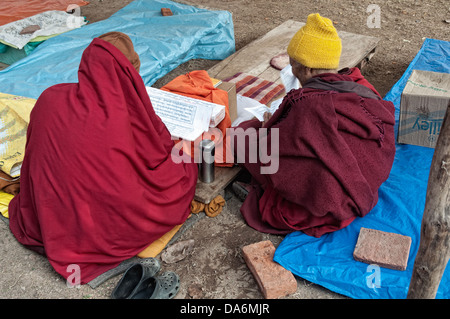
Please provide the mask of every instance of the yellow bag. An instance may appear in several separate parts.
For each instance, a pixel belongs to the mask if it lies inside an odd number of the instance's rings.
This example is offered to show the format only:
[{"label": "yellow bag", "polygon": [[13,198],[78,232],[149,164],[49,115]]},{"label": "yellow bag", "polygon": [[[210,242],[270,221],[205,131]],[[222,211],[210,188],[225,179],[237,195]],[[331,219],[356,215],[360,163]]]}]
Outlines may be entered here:
[{"label": "yellow bag", "polygon": [[9,218],[8,207],[10,202],[13,198],[14,196],[10,194],[0,191],[0,212],[5,218]]},{"label": "yellow bag", "polygon": [[36,103],[35,99],[12,95],[8,94],[0,93],[0,169],[4,172],[13,177],[20,175],[20,170],[15,169],[11,170],[21,163],[22,163],[24,155],[26,141],[26,137],[30,114],[32,109]]},{"label": "yellow bag", "polygon": [[172,229],[148,246],[136,256],[140,257],[138,258],[143,258],[156,257],[166,246],[172,238],[182,226],[182,223],[181,225],[177,225]]}]

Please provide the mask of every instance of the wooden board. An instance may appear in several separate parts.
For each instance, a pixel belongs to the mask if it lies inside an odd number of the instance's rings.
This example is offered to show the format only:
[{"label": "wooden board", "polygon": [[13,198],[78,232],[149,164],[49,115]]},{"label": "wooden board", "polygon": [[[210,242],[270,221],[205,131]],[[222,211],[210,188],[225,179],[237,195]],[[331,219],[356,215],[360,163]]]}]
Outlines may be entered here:
[{"label": "wooden board", "polygon": [[[291,20],[290,19],[265,35],[247,45],[243,48],[214,66],[208,70],[210,76],[217,79],[224,79],[232,76],[239,72],[243,72],[272,82],[281,83],[280,75],[280,71],[274,68],[270,64],[271,58],[286,51],[289,41],[304,23]],[[355,34],[341,31],[339,34],[342,40],[343,47],[340,64],[340,68],[357,66],[363,62],[369,60],[372,56],[379,41],[377,38],[373,37]],[[215,172],[215,182],[208,184],[198,182],[194,199],[207,204],[213,199],[226,187],[233,181],[241,169],[236,166],[232,168],[222,168],[216,167]]]},{"label": "wooden board", "polygon": [[208,204],[223,190],[232,182],[240,171],[240,166],[235,166],[230,168],[219,167],[215,167],[215,180],[211,183],[204,183],[198,180],[195,194],[194,199],[200,202]]},{"label": "wooden board", "polygon": [[[293,36],[305,23],[288,20],[262,37],[252,42],[237,52],[225,59],[208,70],[209,76],[219,79],[224,79],[232,76],[239,72],[245,73],[278,83],[281,83],[279,70],[278,70],[269,65],[271,58],[281,53],[285,53],[290,40]],[[340,31],[339,34],[342,40],[342,50],[340,62],[340,68],[357,66],[362,61],[372,56],[379,41],[379,38]]]}]

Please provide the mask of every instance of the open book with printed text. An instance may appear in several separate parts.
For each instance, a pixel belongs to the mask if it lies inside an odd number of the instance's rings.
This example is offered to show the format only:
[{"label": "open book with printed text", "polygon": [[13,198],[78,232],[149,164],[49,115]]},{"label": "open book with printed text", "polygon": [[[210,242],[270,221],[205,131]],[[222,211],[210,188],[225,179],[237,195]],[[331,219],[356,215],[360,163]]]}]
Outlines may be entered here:
[{"label": "open book with printed text", "polygon": [[161,119],[168,129],[173,138],[181,138],[189,141],[193,141],[211,128],[216,126],[225,118],[225,106],[185,96],[150,87],[146,87],[148,93],[154,109],[156,113]]}]

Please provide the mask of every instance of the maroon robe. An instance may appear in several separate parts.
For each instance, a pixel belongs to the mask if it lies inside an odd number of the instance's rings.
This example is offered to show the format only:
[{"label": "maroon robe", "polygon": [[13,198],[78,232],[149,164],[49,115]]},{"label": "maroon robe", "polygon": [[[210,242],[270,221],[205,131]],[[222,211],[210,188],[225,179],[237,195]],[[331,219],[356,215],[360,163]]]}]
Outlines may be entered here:
[{"label": "maroon robe", "polygon": [[[253,177],[252,189],[241,207],[241,212],[248,224],[259,231],[277,234],[285,234],[295,231],[301,231],[315,237],[338,230],[348,225],[357,217],[363,217],[376,205],[378,198],[378,188],[388,177],[393,163],[395,152],[394,125],[394,107],[391,102],[382,100],[377,92],[363,77],[357,67],[338,74],[322,74],[315,78],[331,89],[314,89],[314,83],[306,84],[304,88],[289,92],[278,109],[265,126],[269,131],[267,138],[258,140],[259,144],[268,143],[268,150],[273,149],[270,145],[274,128],[279,130],[279,170],[272,174],[261,174],[261,167],[271,164],[251,163],[247,159],[241,165],[249,171]],[[261,124],[257,119],[241,123],[240,128],[260,128]],[[237,146],[235,152],[248,152],[248,143],[242,149]]]},{"label": "maroon robe", "polygon": [[78,74],[79,83],[61,84],[48,88],[39,98],[31,114],[24,160],[21,173],[20,192],[9,205],[10,229],[19,242],[30,248],[45,254],[56,271],[66,278],[76,269],[71,264],[79,266],[82,284],[86,283],[125,260],[137,254],[176,225],[182,224],[188,216],[197,180],[197,167],[195,163],[175,163],[171,157],[173,142],[166,127],[155,113],[141,77],[126,57],[113,45],[100,39],[95,39],[83,53]]}]

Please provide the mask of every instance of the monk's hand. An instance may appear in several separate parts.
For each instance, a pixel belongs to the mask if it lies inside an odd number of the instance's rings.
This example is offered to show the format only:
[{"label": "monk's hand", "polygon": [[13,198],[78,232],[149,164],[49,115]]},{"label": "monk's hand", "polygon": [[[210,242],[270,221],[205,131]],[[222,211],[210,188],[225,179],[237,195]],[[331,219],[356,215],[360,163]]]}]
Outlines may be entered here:
[{"label": "monk's hand", "polygon": [[263,126],[265,126],[267,122],[268,122],[272,115],[271,113],[267,112],[266,111],[263,115]]}]

